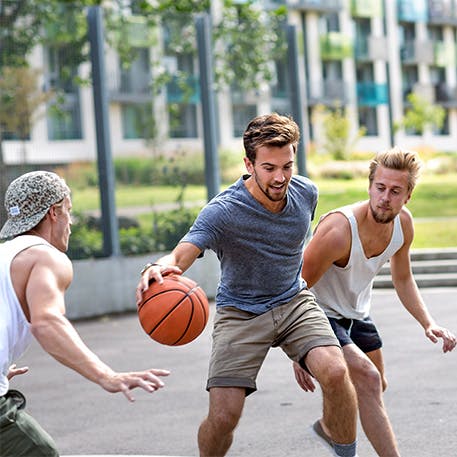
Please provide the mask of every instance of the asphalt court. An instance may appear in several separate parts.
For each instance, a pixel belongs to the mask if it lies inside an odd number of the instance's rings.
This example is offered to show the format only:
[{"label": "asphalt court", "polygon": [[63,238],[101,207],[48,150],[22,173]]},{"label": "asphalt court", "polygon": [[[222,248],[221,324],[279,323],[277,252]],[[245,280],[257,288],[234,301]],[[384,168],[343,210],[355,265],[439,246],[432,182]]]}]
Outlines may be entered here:
[{"label": "asphalt court", "polygon": [[[132,405],[120,394],[109,394],[56,362],[35,343],[19,363],[29,365],[29,374],[16,377],[13,386],[26,394],[28,410],[56,440],[62,456],[194,457],[198,455],[196,436],[199,424],[207,412],[206,374],[210,348],[211,322],[196,341],[181,347],[162,346],[150,340],[141,328],[135,313],[76,322],[75,326],[88,346],[117,371],[136,370],[150,367],[171,369],[172,374],[165,379],[166,387],[151,395],[139,390],[134,391],[136,400]],[[389,385],[384,400],[404,457],[457,456],[457,351],[442,355],[440,348],[427,340],[422,329],[401,305],[392,290],[374,290],[372,315],[384,339],[384,354]],[[278,348],[269,352],[258,378],[258,391],[248,398],[229,456],[238,457],[325,457],[331,455],[330,451],[312,432],[311,425],[321,415],[321,392],[305,393],[296,384],[290,362]],[[457,288],[452,288],[422,289],[426,303],[438,323],[457,333]],[[369,457],[376,455],[359,428],[359,457]]]}]

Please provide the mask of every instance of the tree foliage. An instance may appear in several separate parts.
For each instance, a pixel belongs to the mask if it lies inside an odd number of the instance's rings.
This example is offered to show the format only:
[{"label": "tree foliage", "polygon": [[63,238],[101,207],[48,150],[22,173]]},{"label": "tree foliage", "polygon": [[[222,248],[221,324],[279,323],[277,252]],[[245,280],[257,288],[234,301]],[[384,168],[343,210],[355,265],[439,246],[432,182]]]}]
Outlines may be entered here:
[{"label": "tree foliage", "polygon": [[322,146],[323,152],[330,154],[336,160],[346,160],[352,152],[357,141],[364,135],[366,130],[362,127],[356,130],[354,135],[350,118],[345,109],[340,106],[333,108],[328,108],[320,105],[315,111],[313,121],[321,128],[323,137]]},{"label": "tree foliage", "polygon": [[434,105],[423,97],[415,93],[410,93],[407,98],[410,105],[406,110],[403,118],[396,126],[396,128],[403,128],[414,131],[422,135],[423,135],[426,128],[431,128],[442,129],[446,114],[444,108],[438,105]]}]

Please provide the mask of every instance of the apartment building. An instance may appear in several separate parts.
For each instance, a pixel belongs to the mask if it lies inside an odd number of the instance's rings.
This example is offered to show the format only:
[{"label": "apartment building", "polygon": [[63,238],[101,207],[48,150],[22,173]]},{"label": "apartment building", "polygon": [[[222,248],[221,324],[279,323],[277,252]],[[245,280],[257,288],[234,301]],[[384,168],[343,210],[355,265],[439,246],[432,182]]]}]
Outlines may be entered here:
[{"label": "apartment building", "polygon": [[[427,143],[439,150],[456,150],[457,139],[457,0],[259,0],[265,9],[285,4],[288,9],[288,22],[296,26],[300,52],[299,63],[303,71],[302,105],[308,122],[311,141],[317,140],[319,133],[312,116],[318,106],[343,106],[350,114],[354,129],[364,126],[367,134],[357,143],[357,148],[366,151],[375,151],[388,147],[393,143],[413,148],[422,144],[425,138],[414,132],[393,129],[408,107],[408,95],[413,92],[444,108],[447,116],[441,130],[424,132]],[[111,145],[114,156],[150,154],[151,148],[161,151],[203,150],[201,103],[199,90],[198,63],[194,57],[169,51],[167,47],[172,31],[163,28],[160,32],[163,45],[160,50],[148,45],[148,35],[152,33],[138,17],[132,16],[131,32],[137,41],[138,53],[132,65],[126,69],[121,66],[119,56],[107,47],[106,59]],[[49,112],[35,123],[29,139],[24,143],[11,138],[3,144],[5,163],[63,163],[92,160],[96,157],[96,140],[92,88],[59,81],[59,66],[62,59],[59,48],[39,47],[30,56],[32,66],[43,69],[43,84],[51,84],[65,93],[64,116]],[[255,115],[275,110],[284,113],[290,113],[287,61],[275,62],[276,74],[275,83],[265,90],[247,93],[236,89],[216,93],[220,147],[228,149],[241,147],[240,138],[247,121]],[[154,70],[150,63],[152,58],[161,60],[166,69],[176,75],[159,94],[153,94],[150,88]],[[180,80],[183,74],[187,75],[187,85],[195,88],[190,97],[184,96]],[[85,63],[73,69],[74,73],[84,78],[90,74],[90,65]],[[152,144],[143,138],[156,137]]]}]

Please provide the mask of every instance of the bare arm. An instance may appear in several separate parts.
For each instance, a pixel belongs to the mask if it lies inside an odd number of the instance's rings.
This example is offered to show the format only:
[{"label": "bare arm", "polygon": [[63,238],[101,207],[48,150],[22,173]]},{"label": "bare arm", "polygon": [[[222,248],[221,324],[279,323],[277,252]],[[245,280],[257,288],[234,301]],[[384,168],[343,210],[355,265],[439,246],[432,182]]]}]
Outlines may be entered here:
[{"label": "bare arm", "polygon": [[138,305],[141,302],[142,294],[147,288],[151,279],[163,283],[163,276],[174,273],[177,274],[181,274],[189,268],[201,253],[201,250],[193,244],[188,242],[182,242],[184,243],[179,243],[171,253],[162,257],[155,261],[153,265],[144,271],[137,286],[136,293],[136,300]]},{"label": "bare arm", "polygon": [[310,288],[319,281],[322,276],[329,268],[334,263],[344,266],[349,257],[351,240],[349,224],[346,217],[339,213],[334,213],[329,215],[319,223],[310,241],[304,251],[302,273],[302,277],[306,280],[308,288]]},{"label": "bare arm", "polygon": [[407,211],[402,211],[401,218],[405,241],[403,247],[391,258],[391,268],[392,280],[398,296],[403,305],[424,329],[427,337],[434,343],[438,342],[438,338],[443,338],[443,352],[448,352],[453,350],[456,345],[456,337],[447,329],[438,325],[429,312],[418,288],[412,273],[410,259],[410,248],[414,235],[414,231],[411,214]]},{"label": "bare arm", "polygon": [[136,387],[140,387],[149,392],[153,392],[164,385],[158,376],[168,375],[168,371],[152,369],[140,372],[122,373],[117,373],[104,363],[86,346],[73,326],[64,315],[65,311],[64,294],[72,279],[72,266],[70,260],[63,254],[56,251],[46,250],[40,256],[40,260],[33,263],[27,282],[25,295],[30,315],[31,331],[45,351],[61,363],[77,372],[88,379],[96,383],[109,392],[123,392],[129,400],[133,401],[130,390]]},{"label": "bare arm", "polygon": [[[319,223],[310,241],[307,245],[304,252],[302,272],[302,277],[306,280],[308,288],[310,288],[319,281],[322,276],[334,262],[342,266],[347,262],[350,252],[350,242],[351,244],[350,229],[346,217],[339,213],[334,213],[329,215]],[[300,387],[307,392],[315,392],[315,386],[312,376],[297,363],[294,361],[293,366],[295,378]]]}]

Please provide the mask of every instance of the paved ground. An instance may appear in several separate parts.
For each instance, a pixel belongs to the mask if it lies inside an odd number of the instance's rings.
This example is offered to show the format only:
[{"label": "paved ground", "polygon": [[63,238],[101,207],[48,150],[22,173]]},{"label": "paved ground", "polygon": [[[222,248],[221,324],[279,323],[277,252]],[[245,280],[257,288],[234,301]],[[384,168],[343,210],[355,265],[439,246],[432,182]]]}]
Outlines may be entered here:
[{"label": "paved ground", "polygon": [[[26,393],[29,410],[52,435],[64,455],[132,455],[197,456],[196,435],[198,427],[207,410],[207,394],[204,389],[210,345],[210,325],[197,340],[183,347],[172,348],[158,345],[144,334],[134,314],[75,323],[85,341],[101,358],[119,370],[141,369],[148,367],[162,367],[172,370],[165,389],[152,395],[137,391],[135,403],[131,404],[118,394],[111,395],[58,364],[37,345],[33,345],[21,362],[30,366],[30,374],[15,379],[14,386]],[[457,455],[457,352],[443,355],[439,347],[426,340],[421,329],[401,306],[392,290],[376,290],[374,296],[373,315],[384,337],[387,372],[390,385],[384,397],[404,457],[449,457]],[[258,379],[259,391],[247,399],[245,410],[229,456],[268,457],[329,456],[330,452],[311,432],[310,426],[320,413],[321,393],[303,393],[295,383],[290,363],[279,349],[271,350]],[[457,332],[457,289],[423,289],[428,306],[438,322]],[[363,457],[376,455],[360,431],[359,455]]]}]

